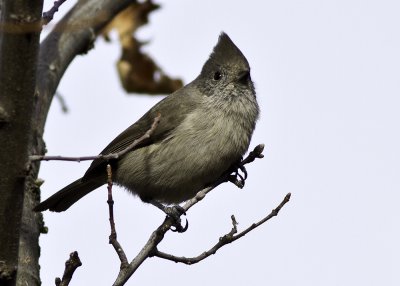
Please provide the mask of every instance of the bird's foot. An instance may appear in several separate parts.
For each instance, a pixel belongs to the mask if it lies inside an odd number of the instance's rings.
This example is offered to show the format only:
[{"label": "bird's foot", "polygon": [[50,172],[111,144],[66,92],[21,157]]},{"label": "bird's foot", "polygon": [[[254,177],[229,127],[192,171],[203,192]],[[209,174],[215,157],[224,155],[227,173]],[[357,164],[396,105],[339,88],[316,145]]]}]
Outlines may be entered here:
[{"label": "bird's foot", "polygon": [[185,210],[180,206],[179,205],[167,206],[155,201],[153,201],[149,202],[164,212],[168,217],[172,218],[173,222],[173,224],[171,227],[171,231],[176,232],[182,233],[185,232],[188,228],[188,221],[186,218],[186,222],[184,226],[182,225],[181,220],[181,216],[186,214]]},{"label": "bird's foot", "polygon": [[174,223],[171,228],[171,231],[176,232],[182,233],[186,231],[188,228],[188,221],[186,218],[186,222],[184,226],[182,225],[181,220],[181,216],[186,214],[185,210],[180,206],[179,205],[175,205],[170,207],[165,207],[165,208],[164,212],[170,217],[173,219]]},{"label": "bird's foot", "polygon": [[[231,169],[231,174],[228,176],[227,181],[231,182],[240,188],[243,188],[245,184],[245,180],[247,179],[248,175],[247,171],[243,164],[241,162],[237,162],[239,163],[234,164]],[[244,175],[240,174],[240,170],[243,174]]]}]

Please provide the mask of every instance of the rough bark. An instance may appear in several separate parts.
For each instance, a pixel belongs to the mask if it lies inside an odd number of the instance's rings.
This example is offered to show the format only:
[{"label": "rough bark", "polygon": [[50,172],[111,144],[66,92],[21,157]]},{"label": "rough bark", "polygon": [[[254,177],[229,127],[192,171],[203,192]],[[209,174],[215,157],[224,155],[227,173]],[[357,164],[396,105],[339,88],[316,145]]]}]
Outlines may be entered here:
[{"label": "rough bark", "polygon": [[43,1],[17,0],[4,0],[1,4],[0,61],[0,173],[0,285],[37,285],[39,280],[39,269],[37,261],[39,256],[38,238],[39,234],[38,216],[28,213],[25,208],[33,194],[31,186],[35,177],[29,169],[28,158],[32,143],[32,136],[31,124],[33,116],[33,112],[37,62],[39,47],[39,33],[38,24],[41,17]]}]

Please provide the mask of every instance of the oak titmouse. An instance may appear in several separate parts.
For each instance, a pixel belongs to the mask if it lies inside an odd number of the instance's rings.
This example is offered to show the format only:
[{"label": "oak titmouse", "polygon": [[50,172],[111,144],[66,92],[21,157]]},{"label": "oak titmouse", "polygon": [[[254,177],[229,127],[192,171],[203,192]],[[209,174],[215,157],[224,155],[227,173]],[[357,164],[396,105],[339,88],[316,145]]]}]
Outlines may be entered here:
[{"label": "oak titmouse", "polygon": [[166,204],[176,204],[192,198],[198,191],[214,182],[235,163],[239,162],[243,154],[247,151],[259,112],[253,84],[250,75],[250,67],[245,57],[225,33],[221,33],[218,42],[198,77],[192,82],[163,99],[153,107],[142,117],[113,140],[101,153],[105,155],[121,151],[147,131],[157,115],[161,114],[160,122],[151,137],[120,158],[107,162],[102,159],[94,160],[84,176],[70,184],[37,206],[34,211],[48,210],[59,212],[64,211],[85,195],[106,183],[106,164],[110,162],[113,172],[113,181],[139,197],[145,202],[154,202]]}]

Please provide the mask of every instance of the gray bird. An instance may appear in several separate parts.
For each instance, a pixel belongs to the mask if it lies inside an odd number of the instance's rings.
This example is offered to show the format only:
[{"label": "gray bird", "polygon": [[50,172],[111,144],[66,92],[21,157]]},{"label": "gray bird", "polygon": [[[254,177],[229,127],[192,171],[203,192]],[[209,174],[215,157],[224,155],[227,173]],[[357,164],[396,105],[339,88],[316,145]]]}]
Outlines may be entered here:
[{"label": "gray bird", "polygon": [[191,198],[200,190],[213,183],[240,161],[247,149],[259,114],[253,83],[250,76],[250,66],[242,53],[225,33],[221,33],[218,42],[198,77],[192,82],[168,96],[154,106],[136,122],[119,135],[100,153],[104,155],[118,152],[124,149],[141,136],[149,129],[157,115],[161,114],[160,122],[151,137],[120,158],[106,162],[103,158],[94,160],[82,178],[78,179],[35,207],[35,211],[49,210],[59,212],[64,211],[84,196],[106,183],[106,165],[111,163],[113,174],[113,181],[139,197],[142,201],[160,205],[178,204]]}]

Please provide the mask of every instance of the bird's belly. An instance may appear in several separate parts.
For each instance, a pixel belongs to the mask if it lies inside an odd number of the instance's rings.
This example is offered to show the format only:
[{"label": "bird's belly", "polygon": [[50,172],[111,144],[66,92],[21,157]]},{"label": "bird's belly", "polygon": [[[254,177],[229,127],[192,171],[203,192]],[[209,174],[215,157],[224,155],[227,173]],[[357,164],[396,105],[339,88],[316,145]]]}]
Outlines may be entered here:
[{"label": "bird's belly", "polygon": [[241,154],[237,152],[229,152],[223,148],[217,148],[213,142],[202,142],[202,140],[187,140],[184,142],[178,142],[172,138],[170,140],[139,149],[127,154],[125,158],[121,159],[117,169],[116,182],[126,188],[133,193],[139,195],[142,200],[147,201],[154,200],[169,204],[182,202],[191,198],[200,190],[218,179],[231,166],[240,159]]}]

